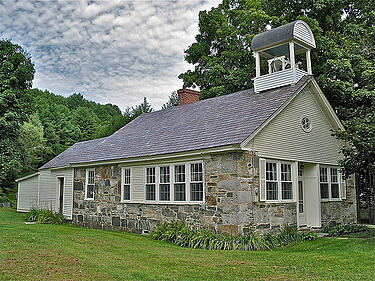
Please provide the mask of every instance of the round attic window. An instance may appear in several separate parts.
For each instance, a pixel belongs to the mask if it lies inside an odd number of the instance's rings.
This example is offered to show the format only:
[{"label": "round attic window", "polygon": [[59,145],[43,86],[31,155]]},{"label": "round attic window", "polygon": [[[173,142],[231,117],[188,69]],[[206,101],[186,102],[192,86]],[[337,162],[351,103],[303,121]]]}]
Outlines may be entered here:
[{"label": "round attic window", "polygon": [[303,130],[303,131],[307,132],[311,132],[312,128],[312,124],[311,119],[307,116],[303,116],[301,119],[301,126]]}]

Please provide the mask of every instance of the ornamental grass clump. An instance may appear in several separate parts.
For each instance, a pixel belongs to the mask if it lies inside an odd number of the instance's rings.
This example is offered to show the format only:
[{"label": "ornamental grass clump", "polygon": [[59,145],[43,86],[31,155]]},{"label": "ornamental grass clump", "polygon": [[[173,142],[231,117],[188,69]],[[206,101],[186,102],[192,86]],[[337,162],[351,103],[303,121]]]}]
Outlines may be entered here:
[{"label": "ornamental grass clump", "polygon": [[213,250],[239,250],[243,251],[268,250],[277,247],[284,246],[297,241],[305,240],[304,236],[294,228],[286,227],[278,233],[269,233],[262,236],[258,236],[254,233],[250,233],[245,235],[236,235],[215,233],[208,229],[203,228],[199,228],[195,231],[188,227],[187,224],[181,221],[175,221],[171,222],[165,222],[157,227],[155,230],[150,233],[153,239],[167,241],[182,247],[197,248]]},{"label": "ornamental grass clump", "polygon": [[44,209],[38,209],[34,208],[27,212],[25,216],[25,221],[30,222],[37,222],[43,224],[63,224],[65,221],[63,214],[54,212],[50,210]]}]

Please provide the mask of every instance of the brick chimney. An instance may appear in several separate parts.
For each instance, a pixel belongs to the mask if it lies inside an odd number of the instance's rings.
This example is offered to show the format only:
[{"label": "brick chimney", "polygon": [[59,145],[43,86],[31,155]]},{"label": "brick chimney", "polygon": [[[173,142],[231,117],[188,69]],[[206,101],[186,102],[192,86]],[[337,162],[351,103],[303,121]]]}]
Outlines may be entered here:
[{"label": "brick chimney", "polygon": [[200,92],[198,91],[193,90],[189,89],[180,89],[177,91],[178,95],[178,105],[181,105],[191,103],[198,101],[199,101]]}]

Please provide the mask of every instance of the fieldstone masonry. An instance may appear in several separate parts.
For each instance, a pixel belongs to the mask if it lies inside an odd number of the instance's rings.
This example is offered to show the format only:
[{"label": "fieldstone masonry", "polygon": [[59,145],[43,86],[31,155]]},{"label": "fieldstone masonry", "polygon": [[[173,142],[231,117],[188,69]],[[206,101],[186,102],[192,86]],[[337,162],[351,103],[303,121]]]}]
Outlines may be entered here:
[{"label": "fieldstone masonry", "polygon": [[[205,204],[199,204],[185,205],[125,203],[120,203],[121,185],[121,169],[116,165],[95,167],[95,193],[93,201],[84,200],[84,192],[86,169],[75,169],[74,176],[74,192],[73,223],[81,226],[142,233],[150,231],[163,221],[183,220],[193,227],[208,227],[217,232],[236,234],[244,234],[251,231],[262,232],[280,228],[285,225],[296,226],[296,203],[290,203],[270,204],[258,201],[259,177],[258,157],[249,152],[220,153],[208,155],[203,159],[205,171]],[[355,214],[355,204],[353,199],[354,193],[348,185],[348,199],[345,203],[337,202],[322,204],[322,220],[326,224],[343,220],[346,222],[353,221]],[[341,218],[343,212],[345,219]]]}]

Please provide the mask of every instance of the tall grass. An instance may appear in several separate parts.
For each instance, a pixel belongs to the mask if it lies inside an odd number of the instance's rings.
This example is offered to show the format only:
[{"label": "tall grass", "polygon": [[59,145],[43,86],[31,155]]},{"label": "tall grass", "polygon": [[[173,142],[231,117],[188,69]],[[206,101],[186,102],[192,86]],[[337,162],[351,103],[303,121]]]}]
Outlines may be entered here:
[{"label": "tall grass", "polygon": [[[214,233],[208,229],[201,228],[195,231],[191,230],[183,221],[174,221],[172,222],[165,222],[150,233],[152,238],[157,240],[168,241],[182,247],[199,248],[213,250],[239,250],[243,251],[268,250],[273,248],[287,245],[294,242],[304,240],[304,236],[294,228],[286,227],[278,233],[269,233],[262,236],[257,236],[256,234],[252,233],[244,235],[235,235]],[[313,240],[312,238],[308,240]]]},{"label": "tall grass", "polygon": [[54,212],[50,210],[44,209],[38,209],[34,208],[27,212],[25,216],[25,221],[30,222],[36,222],[44,224],[63,224],[65,221],[63,214]]}]

